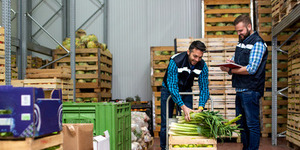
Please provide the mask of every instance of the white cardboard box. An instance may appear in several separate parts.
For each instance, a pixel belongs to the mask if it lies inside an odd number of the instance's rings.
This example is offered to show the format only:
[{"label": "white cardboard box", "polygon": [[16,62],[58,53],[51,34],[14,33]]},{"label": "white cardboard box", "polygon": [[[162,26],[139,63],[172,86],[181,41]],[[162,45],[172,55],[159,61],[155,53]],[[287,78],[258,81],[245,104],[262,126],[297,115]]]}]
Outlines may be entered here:
[{"label": "white cardboard box", "polygon": [[110,144],[109,137],[110,137],[108,132],[107,129],[104,133],[105,136],[99,135],[100,136],[95,136],[93,139],[93,146],[94,150],[110,150]]}]

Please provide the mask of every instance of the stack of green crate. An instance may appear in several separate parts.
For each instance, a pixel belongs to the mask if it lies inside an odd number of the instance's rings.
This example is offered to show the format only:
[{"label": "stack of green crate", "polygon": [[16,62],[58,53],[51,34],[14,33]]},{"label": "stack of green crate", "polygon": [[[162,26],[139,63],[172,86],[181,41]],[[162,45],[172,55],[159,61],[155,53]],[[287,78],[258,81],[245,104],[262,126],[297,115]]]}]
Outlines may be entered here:
[{"label": "stack of green crate", "polygon": [[110,144],[111,150],[117,150],[121,149],[126,150],[131,150],[131,108],[130,103],[110,103],[105,102],[101,103],[63,103],[63,123],[94,123],[94,135],[101,135],[106,130],[108,130],[110,137]]}]

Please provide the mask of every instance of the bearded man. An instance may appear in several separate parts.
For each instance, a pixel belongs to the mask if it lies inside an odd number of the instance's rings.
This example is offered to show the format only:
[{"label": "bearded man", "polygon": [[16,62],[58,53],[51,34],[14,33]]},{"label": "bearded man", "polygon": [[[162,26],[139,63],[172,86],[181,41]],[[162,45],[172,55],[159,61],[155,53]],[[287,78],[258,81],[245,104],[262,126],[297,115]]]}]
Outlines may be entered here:
[{"label": "bearded man", "polygon": [[242,118],[237,122],[243,130],[241,130],[241,140],[243,144],[243,150],[258,150],[260,141],[260,119],[259,121],[260,99],[264,95],[265,75],[265,70],[268,54],[267,48],[266,44],[256,31],[253,31],[250,17],[246,15],[239,15],[234,21],[235,29],[239,36],[239,41],[236,47],[235,53],[232,59],[226,62],[233,62],[242,66],[241,68],[231,69],[227,67],[220,67],[222,71],[228,72],[228,74],[232,74],[232,85],[236,90],[236,98],[235,102],[236,106],[236,115],[242,114]]}]

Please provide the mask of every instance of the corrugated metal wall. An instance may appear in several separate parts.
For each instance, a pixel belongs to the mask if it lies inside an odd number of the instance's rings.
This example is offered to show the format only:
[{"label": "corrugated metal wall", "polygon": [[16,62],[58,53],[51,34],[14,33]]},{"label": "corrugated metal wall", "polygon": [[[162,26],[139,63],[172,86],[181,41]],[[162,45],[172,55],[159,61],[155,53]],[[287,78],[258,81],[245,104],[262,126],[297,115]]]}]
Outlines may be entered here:
[{"label": "corrugated metal wall", "polygon": [[[107,0],[108,10],[108,47],[113,55],[113,88],[112,86],[113,99],[122,99],[131,96],[139,95],[144,100],[150,100],[152,93],[150,79],[150,46],[173,46],[174,42],[174,38],[185,38],[192,37],[199,38],[201,35],[201,0],[195,0],[120,0]],[[96,0],[76,0],[76,27],[78,27],[98,8]],[[42,24],[59,8],[55,1],[44,1],[38,9],[33,12],[33,16]],[[103,10],[98,14],[84,28],[88,34],[95,33],[98,37],[100,42],[103,42]],[[61,12],[46,28],[57,40],[62,41],[62,37]],[[56,44],[44,33],[42,32],[35,37],[40,44],[51,48],[55,48]],[[33,32],[39,29],[33,22]],[[33,0],[33,6],[39,1]]]},{"label": "corrugated metal wall", "polygon": [[112,90],[114,99],[125,98],[131,96],[139,95],[144,100],[151,100],[152,92],[150,78],[150,46],[173,46],[174,42],[174,38],[185,38],[192,37],[199,38],[201,35],[201,1],[197,0],[145,0],[129,0],[125,1],[121,0],[109,0],[108,7],[108,44],[109,48],[113,54],[113,88]]}]

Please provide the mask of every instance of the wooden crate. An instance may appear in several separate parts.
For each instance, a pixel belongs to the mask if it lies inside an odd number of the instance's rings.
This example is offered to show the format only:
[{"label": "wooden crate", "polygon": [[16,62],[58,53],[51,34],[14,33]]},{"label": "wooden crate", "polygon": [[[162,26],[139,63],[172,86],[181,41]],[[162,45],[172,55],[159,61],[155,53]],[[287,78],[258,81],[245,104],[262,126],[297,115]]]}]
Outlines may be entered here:
[{"label": "wooden crate", "polygon": [[[93,49],[76,49],[76,76],[77,81],[76,88],[99,88],[100,86],[100,80],[99,80],[101,73],[99,68],[100,58],[100,49],[95,48]],[[59,66],[69,66],[70,64],[70,57],[66,57],[53,64],[56,69]],[[60,57],[65,54],[67,53],[63,50],[57,49],[59,50],[54,50],[54,59],[56,59]],[[88,79],[86,80],[91,80],[86,83],[79,83],[78,80],[82,79],[80,80]],[[96,83],[92,83],[92,79],[96,79]],[[79,74],[79,72],[83,72],[86,74]],[[105,76],[107,75],[102,75]]]},{"label": "wooden crate", "polygon": [[300,119],[300,114],[296,114],[296,113],[291,112],[289,113],[288,114],[287,127],[297,131],[300,131],[300,121],[299,123]]},{"label": "wooden crate", "polygon": [[43,63],[43,62],[42,58],[36,57],[32,57],[31,60],[31,68],[38,68],[42,67]]},{"label": "wooden crate", "polygon": [[161,46],[159,47],[151,47],[150,51],[151,59],[151,85],[156,87],[158,86],[162,86],[162,84],[163,78],[168,66],[171,56],[175,54],[175,51],[173,46]]},{"label": "wooden crate", "polygon": [[257,24],[257,30],[262,38],[265,40],[263,41],[271,41],[271,37],[272,21],[272,13],[271,2],[270,0],[262,1],[258,0],[260,1],[256,1],[256,13],[258,17]]},{"label": "wooden crate", "polygon": [[[205,32],[204,37],[213,38],[219,37],[236,38],[238,37],[236,32],[234,31],[235,29],[233,23],[234,19],[239,15],[234,15],[237,14],[246,14],[250,15],[252,11],[250,8],[251,8],[251,1],[249,0],[225,0],[221,1],[213,0],[205,0],[204,3],[204,15],[205,29],[204,27]],[[228,8],[221,9],[221,5],[228,5]],[[237,8],[231,7],[235,5]]]},{"label": "wooden crate", "polygon": [[100,69],[101,73],[100,78],[100,91],[101,89],[100,96],[100,101],[107,101],[111,100],[112,96],[111,92],[112,84],[112,54],[108,51],[103,51],[101,48],[100,51]]},{"label": "wooden crate", "polygon": [[60,147],[56,150],[62,150],[63,138],[62,132],[56,135],[51,135],[43,137],[33,138],[18,139],[14,140],[10,139],[2,139],[0,140],[0,144],[1,150],[18,150],[22,149],[27,150],[37,150],[49,148],[56,146],[58,146]]},{"label": "wooden crate", "polygon": [[[103,51],[102,49],[94,48],[92,49],[76,49],[76,79],[77,82],[76,85],[78,101],[107,101],[111,100],[112,70],[112,54],[108,51]],[[70,61],[70,57],[66,57],[54,64],[55,67],[63,65],[69,66]],[[54,58],[56,59],[67,53],[63,50],[54,50]],[[82,92],[81,90],[86,90],[86,92]]]},{"label": "wooden crate", "polygon": [[[170,135],[169,138],[169,149],[172,150],[217,150],[217,140],[215,139],[210,139],[206,137],[200,136],[174,136]],[[180,145],[183,144],[201,144],[212,145],[212,147],[211,148],[205,147],[201,148],[175,148],[172,146],[176,145]]]},{"label": "wooden crate", "polygon": [[300,52],[299,43],[300,45],[300,38],[297,39],[293,42],[291,44],[289,49],[288,54],[289,59],[291,59],[298,56]]},{"label": "wooden crate", "polygon": [[26,69],[26,78],[29,79],[35,79],[52,78],[67,79],[71,79],[71,69],[68,67],[58,67],[54,69]]}]

